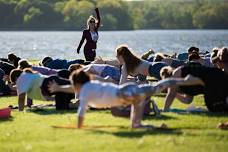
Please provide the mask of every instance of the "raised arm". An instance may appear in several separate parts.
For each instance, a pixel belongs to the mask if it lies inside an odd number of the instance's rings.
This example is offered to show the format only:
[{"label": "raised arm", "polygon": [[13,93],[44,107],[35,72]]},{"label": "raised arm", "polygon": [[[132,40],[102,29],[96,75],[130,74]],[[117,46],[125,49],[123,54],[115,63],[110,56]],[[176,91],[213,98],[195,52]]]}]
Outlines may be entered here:
[{"label": "raised arm", "polygon": [[98,20],[96,29],[98,29],[99,28],[101,23],[101,19],[100,15],[99,10],[98,8],[95,9],[97,20]]},{"label": "raised arm", "polygon": [[79,55],[81,47],[84,42],[85,38],[85,31],[83,31],[83,34],[77,49],[77,52]]}]

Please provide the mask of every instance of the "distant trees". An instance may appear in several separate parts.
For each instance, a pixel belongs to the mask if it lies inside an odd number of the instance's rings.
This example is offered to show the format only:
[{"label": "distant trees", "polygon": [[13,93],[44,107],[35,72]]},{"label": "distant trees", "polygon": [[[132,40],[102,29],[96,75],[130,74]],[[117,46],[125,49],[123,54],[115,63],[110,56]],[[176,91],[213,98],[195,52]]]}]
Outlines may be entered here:
[{"label": "distant trees", "polygon": [[199,0],[183,2],[155,1],[132,2],[128,2],[120,0],[45,0],[0,0],[0,30],[55,30],[80,30],[86,27],[86,21],[89,16],[94,13],[94,8],[97,7],[100,9],[102,18],[103,30],[121,30],[144,29],[187,29],[198,28],[221,29],[228,29],[228,19],[226,15],[228,14],[228,2],[219,0],[218,1],[204,0]]}]

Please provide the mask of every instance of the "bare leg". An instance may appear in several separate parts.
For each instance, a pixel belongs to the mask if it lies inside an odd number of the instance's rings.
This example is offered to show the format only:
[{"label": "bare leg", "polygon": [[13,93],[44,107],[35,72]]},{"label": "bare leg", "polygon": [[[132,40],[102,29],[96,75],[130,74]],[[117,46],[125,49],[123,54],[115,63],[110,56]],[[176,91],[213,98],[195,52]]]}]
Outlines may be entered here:
[{"label": "bare leg", "polygon": [[131,127],[134,128],[140,128],[151,129],[149,128],[153,129],[155,127],[151,125],[142,125],[141,121],[143,117],[143,111],[145,104],[149,101],[147,100],[143,100],[145,101],[136,102],[132,104],[131,109],[132,107],[131,112]]}]

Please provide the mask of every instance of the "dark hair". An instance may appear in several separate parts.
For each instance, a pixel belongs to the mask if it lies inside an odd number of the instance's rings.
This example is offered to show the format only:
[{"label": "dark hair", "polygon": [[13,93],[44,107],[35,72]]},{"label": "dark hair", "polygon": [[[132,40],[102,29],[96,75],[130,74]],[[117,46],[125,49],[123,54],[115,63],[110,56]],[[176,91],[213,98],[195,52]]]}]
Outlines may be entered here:
[{"label": "dark hair", "polygon": [[23,69],[27,68],[31,68],[32,67],[26,59],[21,59],[20,61],[19,59],[18,65],[19,63],[19,68],[23,70]]},{"label": "dark hair", "polygon": [[47,66],[45,65],[53,60],[51,57],[47,56],[48,57],[44,57],[41,62],[40,64],[44,66]]},{"label": "dark hair", "polygon": [[62,78],[69,79],[70,75],[70,71],[66,69],[61,69],[63,70],[59,70],[57,73],[58,76]]},{"label": "dark hair", "polygon": [[10,82],[12,83],[16,83],[16,82],[18,78],[21,74],[23,71],[19,69],[15,69],[11,71],[10,74]]},{"label": "dark hair", "polygon": [[122,45],[118,47],[117,46],[116,53],[117,51],[117,56],[122,56],[126,65],[127,73],[129,74],[134,72],[134,71],[141,62],[142,60],[140,59],[131,52],[127,46],[123,45]]},{"label": "dark hair", "polygon": [[77,64],[71,64],[68,69],[70,73],[71,73],[79,69],[83,68],[83,65],[79,64],[75,63]]},{"label": "dark hair", "polygon": [[70,77],[71,82],[74,86],[79,85],[83,85],[91,80],[90,75],[81,70],[77,70],[73,72]]},{"label": "dark hair", "polygon": [[8,55],[8,59],[9,61],[13,61],[17,59],[18,57],[13,53],[9,53]]},{"label": "dark hair", "polygon": [[154,62],[156,62],[163,61],[161,60],[166,58],[164,54],[160,53],[156,53],[154,57],[153,63]]},{"label": "dark hair", "polygon": [[195,51],[191,52],[188,56],[188,60],[190,61],[200,59],[199,53]]},{"label": "dark hair", "polygon": [[193,46],[188,49],[188,53],[190,53],[194,51],[198,52],[199,54],[199,48]]},{"label": "dark hair", "polygon": [[173,70],[174,69],[170,66],[167,66],[163,67],[160,71],[160,77],[163,79],[167,78],[172,76]]}]

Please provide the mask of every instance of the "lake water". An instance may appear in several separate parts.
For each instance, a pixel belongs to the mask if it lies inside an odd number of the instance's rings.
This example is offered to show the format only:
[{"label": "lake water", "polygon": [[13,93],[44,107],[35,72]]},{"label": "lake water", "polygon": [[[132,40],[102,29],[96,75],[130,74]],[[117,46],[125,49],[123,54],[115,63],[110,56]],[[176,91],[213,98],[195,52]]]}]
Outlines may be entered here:
[{"label": "lake water", "polygon": [[[121,44],[126,44],[135,51],[136,54],[140,54],[151,48],[157,51],[160,51],[168,53],[178,52],[184,52],[191,46],[195,46],[199,47],[203,51],[207,50],[210,51],[213,47],[217,47],[228,46],[228,30],[147,30],[141,31],[104,31],[99,32],[99,39],[97,51],[97,56],[101,56],[111,58],[115,58],[115,53],[114,51],[117,46]],[[81,55],[76,54],[75,48],[77,48],[79,42],[81,37],[82,33],[81,31],[59,32],[22,32],[0,32],[0,49],[1,57],[6,57],[9,52],[13,51],[18,55],[23,58],[32,59],[41,59],[45,56],[51,56],[55,58],[66,58],[70,59],[79,58],[83,57],[83,46],[81,49]]]}]

